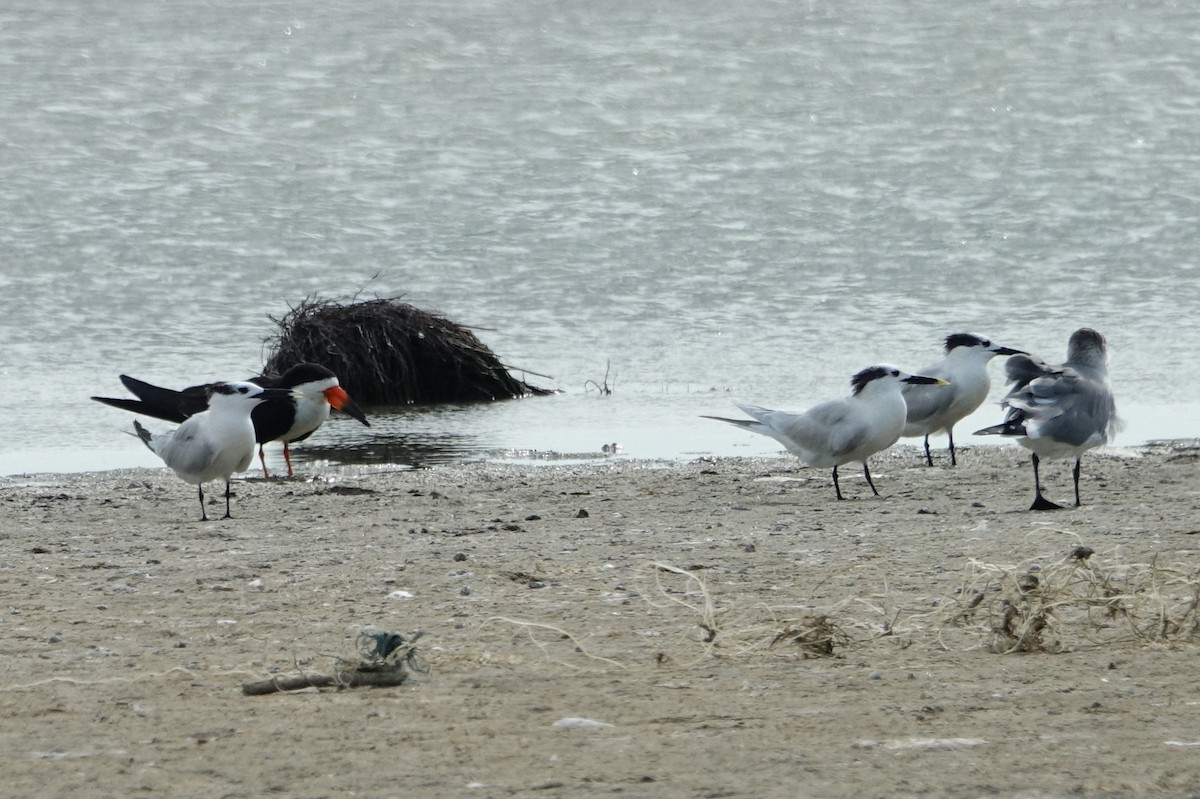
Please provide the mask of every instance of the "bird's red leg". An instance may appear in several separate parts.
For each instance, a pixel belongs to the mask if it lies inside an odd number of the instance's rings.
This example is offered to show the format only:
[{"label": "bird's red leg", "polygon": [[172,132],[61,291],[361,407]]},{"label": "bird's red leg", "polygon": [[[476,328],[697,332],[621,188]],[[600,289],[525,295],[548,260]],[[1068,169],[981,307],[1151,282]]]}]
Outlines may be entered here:
[{"label": "bird's red leg", "polygon": [[264,478],[269,478],[269,474],[265,460],[264,446],[260,444],[259,452],[260,460],[262,467]]},{"label": "bird's red leg", "polygon": [[292,463],[290,457],[289,445],[285,441],[284,446],[284,455],[287,466],[288,477],[293,477],[294,473]]}]

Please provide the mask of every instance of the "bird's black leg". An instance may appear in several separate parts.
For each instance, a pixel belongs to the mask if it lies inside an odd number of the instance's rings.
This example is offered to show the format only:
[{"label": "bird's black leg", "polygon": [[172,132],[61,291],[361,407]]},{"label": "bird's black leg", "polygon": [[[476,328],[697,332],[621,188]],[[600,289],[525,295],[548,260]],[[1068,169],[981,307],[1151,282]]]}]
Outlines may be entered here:
[{"label": "bird's black leg", "polygon": [[863,464],[864,474],[868,483],[873,491],[875,496],[879,496],[879,493],[876,489],[873,483],[869,470],[867,462],[864,459]]},{"label": "bird's black leg", "polygon": [[1063,507],[1048,500],[1043,496],[1040,484],[1039,471],[1039,459],[1036,453],[1032,453],[1032,458],[1035,480],[1035,499],[1029,510],[1049,510],[1060,509]]},{"label": "bird's black leg", "polygon": [[201,506],[202,514],[202,521],[208,521],[208,518],[206,514],[203,490],[203,484],[199,484],[198,487],[199,501]]},{"label": "bird's black leg", "polygon": [[1073,472],[1075,495],[1075,506],[1077,507],[1081,506],[1079,490],[1079,481],[1081,469],[1081,458],[1077,457],[1074,467]]},{"label": "bird's black leg", "polygon": [[226,484],[225,498],[226,500],[226,512],[223,518],[232,518],[230,510],[230,506],[231,490],[230,481],[227,477]]},{"label": "bird's black leg", "polygon": [[924,440],[924,447],[927,467],[933,465],[929,443],[928,435],[925,435]]},{"label": "bird's black leg", "polygon": [[839,482],[838,477],[838,471],[837,466],[834,466],[832,473],[836,496],[838,500],[844,499],[840,490]]},{"label": "bird's black leg", "polygon": [[949,442],[949,448],[952,466],[957,466],[955,447],[954,442],[952,429],[948,430]]}]

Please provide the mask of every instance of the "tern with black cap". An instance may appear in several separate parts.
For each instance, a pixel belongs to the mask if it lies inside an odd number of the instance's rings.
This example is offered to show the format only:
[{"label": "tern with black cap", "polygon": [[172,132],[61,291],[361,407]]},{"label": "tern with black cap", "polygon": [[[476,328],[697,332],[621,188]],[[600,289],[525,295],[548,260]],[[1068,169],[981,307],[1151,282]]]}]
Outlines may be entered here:
[{"label": "tern with black cap", "polygon": [[838,477],[838,466],[860,460],[868,484],[875,495],[879,495],[871,478],[867,461],[870,456],[891,446],[899,439],[904,428],[907,408],[900,389],[907,385],[948,385],[947,381],[936,377],[909,374],[891,365],[877,365],[860,370],[851,380],[852,393],[847,397],[822,403],[802,412],[774,410],[748,404],[734,403],[753,419],[748,420],[711,416],[703,417],[719,420],[775,439],[809,466],[831,468],[837,499],[843,500]]},{"label": "tern with black cap", "polygon": [[924,436],[924,451],[927,465],[933,466],[928,436],[941,432],[948,434],[951,465],[956,467],[957,461],[953,433],[954,425],[979,408],[986,398],[991,385],[987,369],[989,361],[997,355],[1012,356],[1026,352],[997,344],[987,338],[969,333],[950,334],[945,340],[945,357],[937,363],[919,370],[921,374],[944,379],[950,383],[949,387],[938,387],[926,384],[906,384],[902,391],[907,407],[906,425],[902,433],[903,437]]},{"label": "tern with black cap", "polygon": [[224,478],[226,507],[224,518],[230,518],[231,476],[247,468],[254,457],[255,431],[250,415],[254,408],[266,401],[289,398],[294,392],[284,389],[264,388],[250,382],[212,383],[206,409],[185,419],[178,428],[164,434],[153,434],[135,420],[134,424],[136,435],[184,481],[197,486],[203,521],[208,519],[205,509],[203,483]]},{"label": "tern with black cap", "polygon": [[[247,381],[263,387],[291,390],[288,395],[263,402],[254,409],[251,415],[264,476],[269,476],[262,445],[271,441],[282,441],[289,478],[294,475],[289,444],[304,440],[313,434],[328,417],[331,408],[342,411],[369,427],[365,413],[340,386],[336,375],[326,367],[311,363],[300,363],[280,375],[261,375]],[[201,384],[178,390],[162,388],[122,374],[120,380],[138,399],[97,397],[91,399],[116,407],[156,418],[179,423],[207,409],[213,384]]]}]

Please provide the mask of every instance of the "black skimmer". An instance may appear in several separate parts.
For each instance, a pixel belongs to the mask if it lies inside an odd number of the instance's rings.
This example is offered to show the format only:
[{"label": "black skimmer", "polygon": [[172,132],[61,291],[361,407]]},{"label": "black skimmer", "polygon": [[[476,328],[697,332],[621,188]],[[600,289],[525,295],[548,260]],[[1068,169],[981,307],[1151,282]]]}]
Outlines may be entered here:
[{"label": "black skimmer", "polygon": [[900,437],[905,425],[906,405],[901,393],[902,387],[912,384],[948,385],[946,381],[935,377],[908,374],[893,366],[880,365],[863,369],[851,378],[852,394],[848,397],[821,403],[802,413],[779,411],[741,403],[734,404],[754,419],[748,420],[709,416],[703,417],[723,421],[773,438],[811,467],[831,467],[837,500],[843,499],[838,480],[838,466],[853,461],[862,461],[865,478],[875,495],[879,495],[871,478],[867,461],[868,457],[893,445]]},{"label": "black skimmer", "polygon": [[1030,450],[1035,479],[1035,498],[1029,510],[1052,510],[1064,507],[1045,498],[1040,483],[1039,460],[1075,457],[1073,476],[1076,508],[1080,506],[1079,482],[1082,454],[1092,448],[1106,444],[1120,426],[1112,393],[1107,381],[1107,354],[1105,338],[1090,327],[1074,331],[1069,340],[1066,363],[1051,365],[1027,355],[1013,356],[1006,364],[1007,379],[1014,386],[1000,403],[1008,411],[1000,424],[976,431],[977,435],[998,435],[1016,437],[1019,444]]},{"label": "black skimmer", "polygon": [[218,479],[225,479],[226,518],[230,518],[231,474],[244,471],[253,459],[255,444],[255,428],[251,418],[252,411],[263,403],[277,400],[288,401],[294,393],[286,389],[266,388],[247,382],[213,383],[209,388],[209,398],[205,409],[188,417],[174,430],[164,434],[154,435],[135,420],[134,425],[137,436],[171,468],[185,482],[197,485],[203,521],[209,520],[205,511],[203,483]]},{"label": "black skimmer", "polygon": [[924,447],[927,466],[933,465],[929,444],[929,435],[945,431],[949,438],[949,450],[952,467],[957,465],[953,433],[953,426],[980,407],[986,398],[990,387],[987,365],[997,355],[1009,356],[1028,353],[994,343],[987,338],[967,333],[949,335],[945,340],[945,358],[938,363],[920,370],[921,374],[945,379],[950,383],[949,387],[941,388],[924,385],[905,385],[902,392],[908,408],[904,437],[924,436]]},{"label": "black skimmer", "polygon": [[[285,460],[289,477],[294,475],[288,444],[306,439],[314,433],[328,417],[331,407],[348,414],[365,425],[370,426],[363,411],[340,386],[335,373],[319,364],[302,363],[289,369],[282,375],[261,375],[247,381],[266,388],[288,389],[292,393],[285,397],[269,399],[254,408],[251,415],[264,476],[269,476],[262,444],[277,440],[283,443]],[[126,410],[173,422],[181,423],[188,418],[207,409],[214,384],[203,384],[176,390],[158,387],[127,375],[120,375],[121,381],[138,399],[91,397],[97,401]]]}]

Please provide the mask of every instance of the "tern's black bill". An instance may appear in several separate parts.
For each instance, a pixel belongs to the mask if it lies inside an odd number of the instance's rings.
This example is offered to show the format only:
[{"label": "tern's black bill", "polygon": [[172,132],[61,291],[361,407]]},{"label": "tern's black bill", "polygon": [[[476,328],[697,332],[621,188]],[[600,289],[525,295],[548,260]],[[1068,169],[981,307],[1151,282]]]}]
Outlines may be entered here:
[{"label": "tern's black bill", "polygon": [[272,388],[262,389],[260,394],[255,395],[255,398],[263,400],[293,400],[297,397],[297,393],[293,389]]}]

